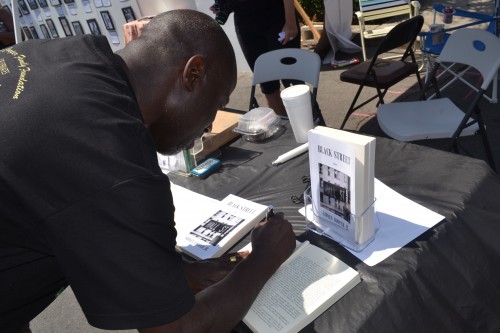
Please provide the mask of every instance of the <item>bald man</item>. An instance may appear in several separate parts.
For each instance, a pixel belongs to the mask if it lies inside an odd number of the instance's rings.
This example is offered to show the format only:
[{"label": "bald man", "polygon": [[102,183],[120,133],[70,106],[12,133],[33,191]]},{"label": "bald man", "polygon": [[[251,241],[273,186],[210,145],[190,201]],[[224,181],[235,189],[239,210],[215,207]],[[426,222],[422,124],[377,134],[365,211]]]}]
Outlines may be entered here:
[{"label": "bald man", "polygon": [[141,332],[228,332],[242,318],[265,283],[295,247],[294,235],[290,224],[279,214],[259,224],[252,232],[253,251],[235,264],[223,257],[219,260],[186,264],[175,249],[174,209],[168,179],[159,169],[156,152],[172,154],[189,147],[212,123],[219,108],[227,103],[236,83],[236,66],[234,52],[226,35],[216,22],[207,15],[192,10],[177,10],[158,15],[146,27],[140,36],[114,55],[105,38],[87,35],[51,40],[31,40],[0,51],[0,137],[1,141],[0,190],[0,332],[16,332],[52,302],[58,293],[69,284],[91,325],[104,329],[137,329]]}]

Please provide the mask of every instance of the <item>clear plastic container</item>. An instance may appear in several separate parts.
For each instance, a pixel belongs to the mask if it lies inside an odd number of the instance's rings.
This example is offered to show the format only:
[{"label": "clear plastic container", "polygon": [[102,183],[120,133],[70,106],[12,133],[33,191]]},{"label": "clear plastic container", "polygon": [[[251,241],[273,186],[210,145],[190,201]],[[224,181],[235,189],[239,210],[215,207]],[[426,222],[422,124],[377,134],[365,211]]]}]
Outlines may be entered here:
[{"label": "clear plastic container", "polygon": [[269,138],[275,134],[279,130],[280,126],[279,125],[280,119],[271,108],[263,107],[258,107],[249,111],[240,118],[237,126],[234,131],[243,135],[243,138],[249,141],[261,141]]}]

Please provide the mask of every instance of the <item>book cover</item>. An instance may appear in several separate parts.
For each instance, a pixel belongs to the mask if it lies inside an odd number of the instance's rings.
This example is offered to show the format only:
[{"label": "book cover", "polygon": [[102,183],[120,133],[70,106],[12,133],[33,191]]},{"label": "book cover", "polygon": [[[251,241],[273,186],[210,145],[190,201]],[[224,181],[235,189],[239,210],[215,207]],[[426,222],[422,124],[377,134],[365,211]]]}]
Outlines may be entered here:
[{"label": "book cover", "polygon": [[314,211],[322,228],[332,230],[355,246],[361,245],[372,239],[375,231],[373,206],[374,198],[374,174],[375,138],[358,134],[326,127],[319,126],[308,133],[311,186],[311,199]]},{"label": "book cover", "polygon": [[175,187],[172,191],[174,199],[177,236],[177,246],[179,250],[194,258],[202,260],[217,257],[225,253],[247,234],[259,222],[265,217],[267,206],[230,194],[220,202],[188,190]]},{"label": "book cover", "polygon": [[262,333],[286,332],[291,333],[299,331],[325,311],[361,281],[360,277],[358,272],[331,254],[307,242],[299,243],[293,254],[285,261],[265,285],[243,319],[243,321],[253,332]]}]

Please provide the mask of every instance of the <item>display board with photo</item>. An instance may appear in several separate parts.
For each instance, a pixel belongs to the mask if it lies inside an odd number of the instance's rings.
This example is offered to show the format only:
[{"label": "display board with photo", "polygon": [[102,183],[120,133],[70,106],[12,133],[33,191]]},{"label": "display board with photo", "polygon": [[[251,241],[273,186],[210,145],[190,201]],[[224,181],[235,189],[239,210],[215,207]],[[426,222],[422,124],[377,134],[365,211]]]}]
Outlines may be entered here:
[{"label": "display board with photo", "polygon": [[[42,38],[46,39],[66,37],[87,34],[106,36],[113,51],[119,50],[125,46],[123,25],[136,20],[142,16],[138,0],[122,0],[118,1],[104,0],[12,0],[17,7],[16,14],[20,17],[16,24],[22,32],[18,38],[32,39]],[[5,8],[12,12],[11,0],[5,0],[0,0],[0,4],[6,4]]]}]

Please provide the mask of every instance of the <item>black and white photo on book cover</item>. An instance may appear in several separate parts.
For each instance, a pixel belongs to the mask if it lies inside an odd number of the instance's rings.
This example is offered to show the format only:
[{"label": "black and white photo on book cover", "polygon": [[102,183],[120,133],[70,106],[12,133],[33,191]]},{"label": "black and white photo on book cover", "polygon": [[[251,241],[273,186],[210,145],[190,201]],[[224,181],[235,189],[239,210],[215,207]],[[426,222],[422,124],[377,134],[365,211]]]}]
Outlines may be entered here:
[{"label": "black and white photo on book cover", "polygon": [[[321,207],[328,210],[341,217],[349,224],[349,217],[351,213],[350,201],[351,197],[351,177],[347,174],[333,167],[331,167],[325,164],[319,163],[318,167],[319,171],[320,193],[319,191],[320,205]],[[347,226],[343,221],[338,220],[337,222],[341,228],[347,229]]]},{"label": "black and white photo on book cover", "polygon": [[222,210],[219,210],[200,225],[190,232],[190,235],[195,237],[206,243],[215,246],[222,240],[234,229],[241,223],[245,221],[243,218],[233,215]]},{"label": "black and white photo on book cover", "polygon": [[171,188],[173,196],[175,209],[175,219],[177,234],[177,246],[179,250],[192,257],[200,260],[218,257],[229,250],[248,233],[252,230],[255,225],[263,219],[267,210],[267,206],[230,194],[221,201],[216,200],[173,184]]}]

